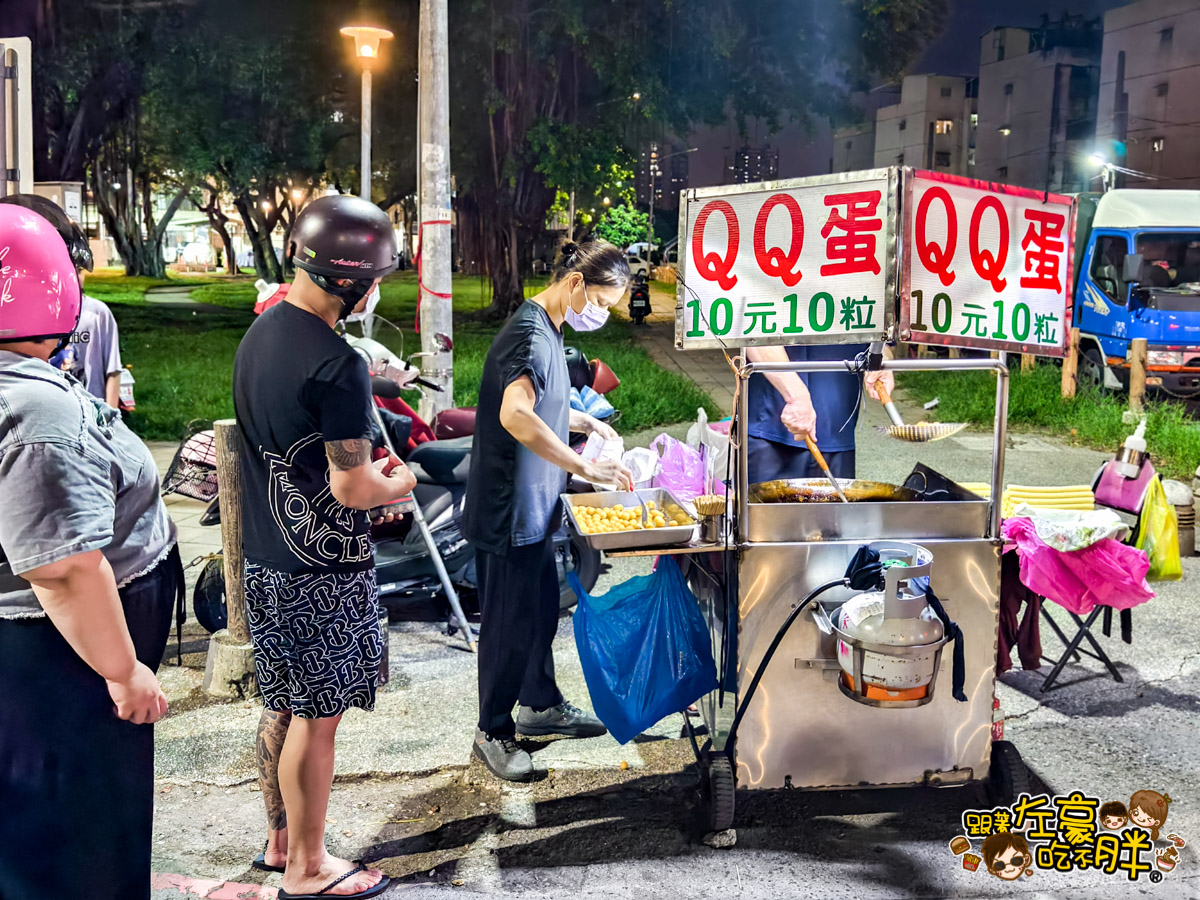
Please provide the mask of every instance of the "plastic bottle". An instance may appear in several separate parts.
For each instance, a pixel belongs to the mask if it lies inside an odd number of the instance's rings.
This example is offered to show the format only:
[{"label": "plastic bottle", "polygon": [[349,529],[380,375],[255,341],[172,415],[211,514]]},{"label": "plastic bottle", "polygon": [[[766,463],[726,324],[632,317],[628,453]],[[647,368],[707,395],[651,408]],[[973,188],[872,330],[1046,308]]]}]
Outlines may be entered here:
[{"label": "plastic bottle", "polygon": [[[1132,479],[1138,477],[1147,447],[1146,441],[1144,436],[1146,423],[1144,418],[1138,425],[1134,433],[1127,438],[1124,444],[1124,448],[1126,452],[1118,463],[1118,471],[1122,476]],[[1137,461],[1131,461],[1130,457],[1134,457]]]}]

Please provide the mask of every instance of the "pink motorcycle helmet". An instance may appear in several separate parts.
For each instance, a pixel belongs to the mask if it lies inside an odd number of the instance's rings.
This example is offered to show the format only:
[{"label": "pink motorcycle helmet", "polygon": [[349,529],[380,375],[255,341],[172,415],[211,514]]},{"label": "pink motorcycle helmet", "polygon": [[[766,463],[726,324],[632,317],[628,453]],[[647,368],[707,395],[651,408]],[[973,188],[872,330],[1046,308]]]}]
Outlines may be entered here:
[{"label": "pink motorcycle helmet", "polygon": [[75,268],[66,245],[54,227],[43,217],[24,207],[0,203],[0,343],[66,337],[76,329],[81,309],[81,289]]}]

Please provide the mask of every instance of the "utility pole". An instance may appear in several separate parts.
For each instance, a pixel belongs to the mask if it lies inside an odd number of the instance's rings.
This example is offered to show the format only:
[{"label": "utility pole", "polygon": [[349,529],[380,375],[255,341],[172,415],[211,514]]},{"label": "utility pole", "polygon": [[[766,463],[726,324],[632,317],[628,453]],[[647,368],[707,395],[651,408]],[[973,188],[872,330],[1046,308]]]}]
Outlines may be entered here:
[{"label": "utility pole", "polygon": [[648,281],[652,262],[653,233],[654,225],[655,187],[655,173],[657,162],[657,143],[652,142],[650,146],[649,159],[649,217],[647,233],[647,242],[646,259],[648,271],[647,275]]},{"label": "utility pole", "polygon": [[420,0],[419,55],[419,181],[418,214],[420,240],[419,292],[422,353],[422,369],[424,377],[442,387],[442,392],[432,392],[421,401],[419,413],[426,421],[432,421],[434,414],[453,405],[452,349],[440,335],[452,339],[451,204],[450,176],[447,0]]}]

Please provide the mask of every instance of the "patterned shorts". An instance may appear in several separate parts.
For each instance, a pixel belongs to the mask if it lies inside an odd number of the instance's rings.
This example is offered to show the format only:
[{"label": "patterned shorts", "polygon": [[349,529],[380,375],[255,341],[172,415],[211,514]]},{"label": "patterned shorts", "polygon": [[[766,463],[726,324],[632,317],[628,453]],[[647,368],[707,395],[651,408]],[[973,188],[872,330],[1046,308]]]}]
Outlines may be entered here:
[{"label": "patterned shorts", "polygon": [[290,711],[301,718],[321,718],[339,716],[351,707],[373,710],[382,649],[378,592],[374,570],[293,575],[249,560],[245,566],[245,589],[249,624],[255,655],[256,673],[265,708]]}]

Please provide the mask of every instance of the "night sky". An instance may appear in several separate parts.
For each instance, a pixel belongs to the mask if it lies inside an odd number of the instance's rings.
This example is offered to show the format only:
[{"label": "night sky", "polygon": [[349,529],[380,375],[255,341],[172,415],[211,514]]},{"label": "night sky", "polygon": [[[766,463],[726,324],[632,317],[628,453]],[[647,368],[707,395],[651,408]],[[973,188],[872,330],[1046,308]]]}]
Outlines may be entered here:
[{"label": "night sky", "polygon": [[[944,32],[912,67],[911,74],[977,75],[981,37],[984,32],[1001,25],[1032,27],[1040,24],[1042,13],[1058,19],[1064,12],[1094,16],[1126,4],[1126,0],[1004,0],[1000,3],[989,0],[950,0],[950,13]],[[786,178],[822,174],[829,172],[831,137],[828,127],[821,127],[812,134],[791,126],[771,138],[763,128],[756,134],[751,124],[750,144],[755,147],[767,142],[779,149],[779,177]],[[689,184],[694,187],[725,183],[732,178],[726,164],[741,143],[735,129],[727,128],[701,130],[690,142],[701,149],[689,158]]]},{"label": "night sky", "polygon": [[1001,25],[1028,27],[1038,25],[1042,14],[1049,14],[1052,19],[1060,17],[1065,12],[1095,16],[1117,7],[1126,5],[1126,0],[1004,0],[1003,4],[989,0],[950,0],[951,13],[942,37],[932,45],[914,67],[914,73],[935,72],[939,74],[977,74],[979,58],[979,38],[984,32]]}]

